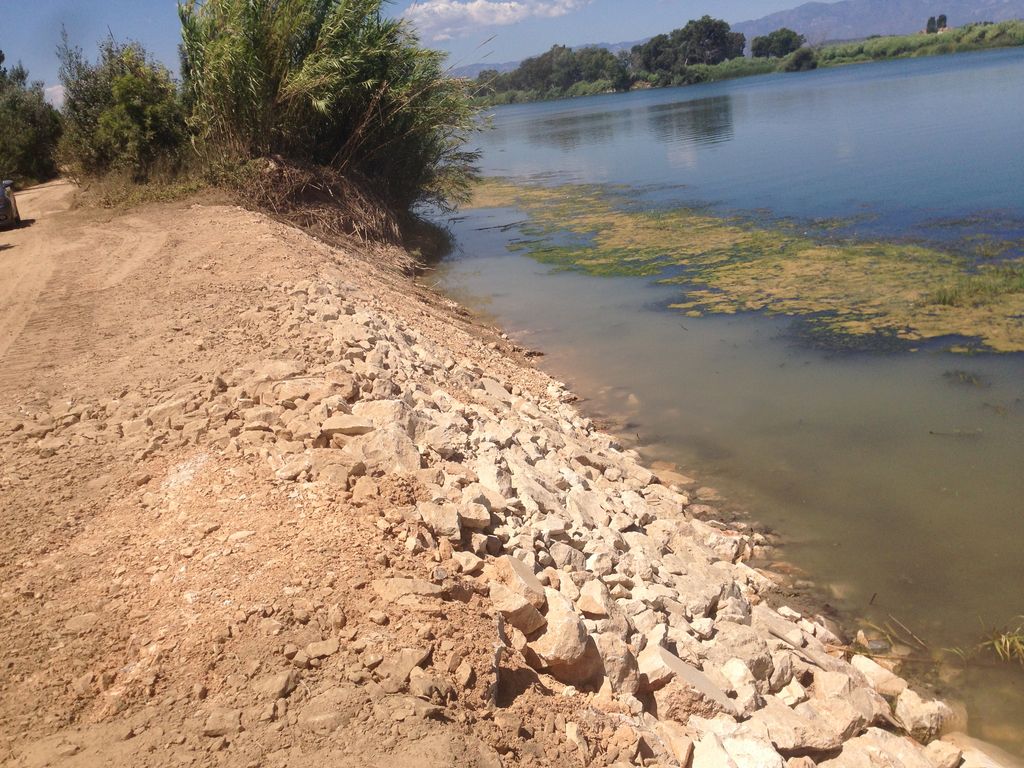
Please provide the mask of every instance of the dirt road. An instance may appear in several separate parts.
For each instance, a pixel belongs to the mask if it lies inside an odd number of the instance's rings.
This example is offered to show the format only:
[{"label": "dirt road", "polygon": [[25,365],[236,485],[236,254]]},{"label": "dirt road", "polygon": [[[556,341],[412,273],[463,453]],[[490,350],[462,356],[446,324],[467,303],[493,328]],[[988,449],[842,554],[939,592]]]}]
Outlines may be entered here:
[{"label": "dirt road", "polygon": [[[71,209],[73,186],[58,181],[19,194],[26,227],[0,234],[0,492],[4,531],[0,546],[0,625],[4,634],[0,700],[0,764],[21,766],[176,765],[491,765],[498,754],[480,736],[503,737],[492,723],[472,729],[459,722],[437,722],[415,701],[373,701],[354,684],[367,674],[358,656],[428,644],[439,666],[447,663],[456,644],[430,615],[394,616],[387,629],[361,618],[370,607],[367,582],[406,556],[401,546],[391,555],[378,527],[380,498],[355,506],[348,491],[299,490],[277,479],[264,454],[240,455],[152,416],[154,406],[207,396],[267,359],[308,360],[314,352],[303,332],[287,320],[297,285],[339,276],[384,288],[387,276],[263,217],[230,206],[164,205],[123,213]],[[338,634],[321,623],[340,596],[350,620],[340,636],[357,647],[298,668],[281,652]],[[298,725],[296,703],[320,697],[331,724]],[[494,626],[460,603],[464,628],[491,639]],[[491,640],[459,652],[486,669]],[[437,309],[417,304],[403,310],[427,318]],[[291,695],[290,669],[303,674],[300,692]],[[407,569],[427,576],[427,564],[411,559]],[[369,642],[358,626],[382,630]],[[437,332],[451,335],[448,318]]]}]

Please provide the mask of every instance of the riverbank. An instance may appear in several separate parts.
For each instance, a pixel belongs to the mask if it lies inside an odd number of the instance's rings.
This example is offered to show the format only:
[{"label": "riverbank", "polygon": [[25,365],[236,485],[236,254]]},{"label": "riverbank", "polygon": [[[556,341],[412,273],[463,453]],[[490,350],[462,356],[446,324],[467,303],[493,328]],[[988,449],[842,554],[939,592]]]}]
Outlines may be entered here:
[{"label": "riverbank", "polygon": [[929,698],[866,657],[853,657],[819,619],[779,606],[771,578],[744,563],[765,544],[750,532],[722,524],[696,481],[668,472],[654,473],[575,410],[572,393],[530,365],[528,351],[469,318],[458,306],[349,251],[333,249],[268,218],[226,205],[171,204],[114,214],[66,210],[69,188],[56,185],[23,196],[32,226],[3,237],[10,288],[0,307],[2,501],[11,534],[3,543],[0,621],[7,637],[0,724],[4,762],[13,765],[456,765],[673,764],[701,766],[999,765],[952,731],[964,728],[961,709]]},{"label": "riverbank", "polygon": [[[624,90],[613,90],[609,81],[588,82],[579,81],[567,89],[548,92],[515,90],[492,93],[476,97],[476,106],[488,107],[548,101],[612,93],[623,93],[655,87],[678,87],[719,82],[780,72],[799,72],[818,67],[833,68],[866,63],[991,50],[1024,46],[1024,20],[1012,20],[996,23],[972,24],[934,34],[921,33],[910,35],[876,36],[862,40],[811,47],[814,56],[806,56],[798,65],[787,59],[741,57],[727,60],[715,65],[694,65],[687,68],[683,78],[661,86],[653,85],[641,79]],[[486,91],[487,83],[482,81],[480,88]]]}]

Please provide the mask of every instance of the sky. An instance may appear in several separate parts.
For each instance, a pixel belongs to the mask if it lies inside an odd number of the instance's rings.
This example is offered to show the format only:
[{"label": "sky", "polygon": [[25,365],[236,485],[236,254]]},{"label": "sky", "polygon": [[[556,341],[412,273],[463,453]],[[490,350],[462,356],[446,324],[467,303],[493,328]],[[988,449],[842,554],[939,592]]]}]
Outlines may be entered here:
[{"label": "sky", "polygon": [[[385,5],[387,15],[405,17],[416,27],[424,44],[449,52],[449,64],[454,67],[481,62],[515,61],[547,50],[553,44],[613,43],[640,39],[684,25],[687,20],[709,14],[735,23],[798,5],[803,0],[395,0]],[[0,45],[10,65],[21,60],[33,79],[44,81],[53,99],[59,99],[56,50],[62,28],[66,29],[72,43],[94,55],[96,42],[109,34],[120,40],[139,40],[157,59],[176,71],[179,34],[176,0],[0,0]]]}]

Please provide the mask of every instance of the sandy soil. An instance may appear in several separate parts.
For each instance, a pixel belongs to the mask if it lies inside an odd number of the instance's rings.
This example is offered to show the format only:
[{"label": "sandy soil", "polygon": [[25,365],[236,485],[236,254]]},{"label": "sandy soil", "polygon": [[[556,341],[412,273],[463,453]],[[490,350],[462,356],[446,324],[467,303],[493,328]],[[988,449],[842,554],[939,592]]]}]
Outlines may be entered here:
[{"label": "sandy soil", "polygon": [[[383,488],[380,498],[354,504],[348,492],[324,495],[278,480],[263,459],[226,456],[182,439],[156,445],[116,435],[114,412],[159,402],[185,387],[202,387],[247,361],[304,353],[263,299],[271,286],[340,272],[395,302],[394,308],[472,355],[489,355],[492,366],[502,362],[441,298],[415,292],[409,282],[321,245],[286,227],[232,206],[169,205],[121,213],[71,209],[75,189],[58,181],[19,194],[26,227],[0,234],[0,494],[5,534],[0,541],[0,623],[4,635],[0,692],[0,762],[11,765],[497,765],[499,751],[536,764],[564,763],[577,748],[552,731],[577,704],[535,706],[536,691],[524,691],[497,724],[491,711],[485,679],[496,637],[493,623],[475,596],[415,611],[382,607],[367,585],[385,571],[429,576],[431,565],[381,533],[380,506],[415,489]],[[467,658],[480,675],[442,715],[419,699],[366,693],[367,655],[388,655],[408,646],[429,650],[434,667],[452,672]],[[303,670],[299,689],[286,699],[266,692],[289,665],[287,645],[303,647],[338,628],[332,605],[347,617],[340,631],[344,648]],[[298,723],[296,708],[321,698],[343,723],[337,729]],[[35,447],[54,425],[71,425],[65,444],[52,451]],[[241,712],[242,730],[208,724],[222,711]],[[509,363],[505,373],[529,386],[529,375]],[[372,609],[384,609],[383,626],[365,617]],[[453,339],[453,323],[473,332]],[[514,353],[498,336],[484,341]]]}]

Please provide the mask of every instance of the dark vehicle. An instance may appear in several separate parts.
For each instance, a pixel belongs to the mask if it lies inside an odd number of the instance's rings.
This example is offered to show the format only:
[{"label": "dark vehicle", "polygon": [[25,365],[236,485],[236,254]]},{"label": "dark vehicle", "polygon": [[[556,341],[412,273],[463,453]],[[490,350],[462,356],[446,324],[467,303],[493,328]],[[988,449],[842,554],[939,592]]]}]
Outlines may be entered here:
[{"label": "dark vehicle", "polygon": [[21,222],[13,187],[13,181],[7,180],[2,181],[2,194],[0,194],[0,229],[18,226]]}]

